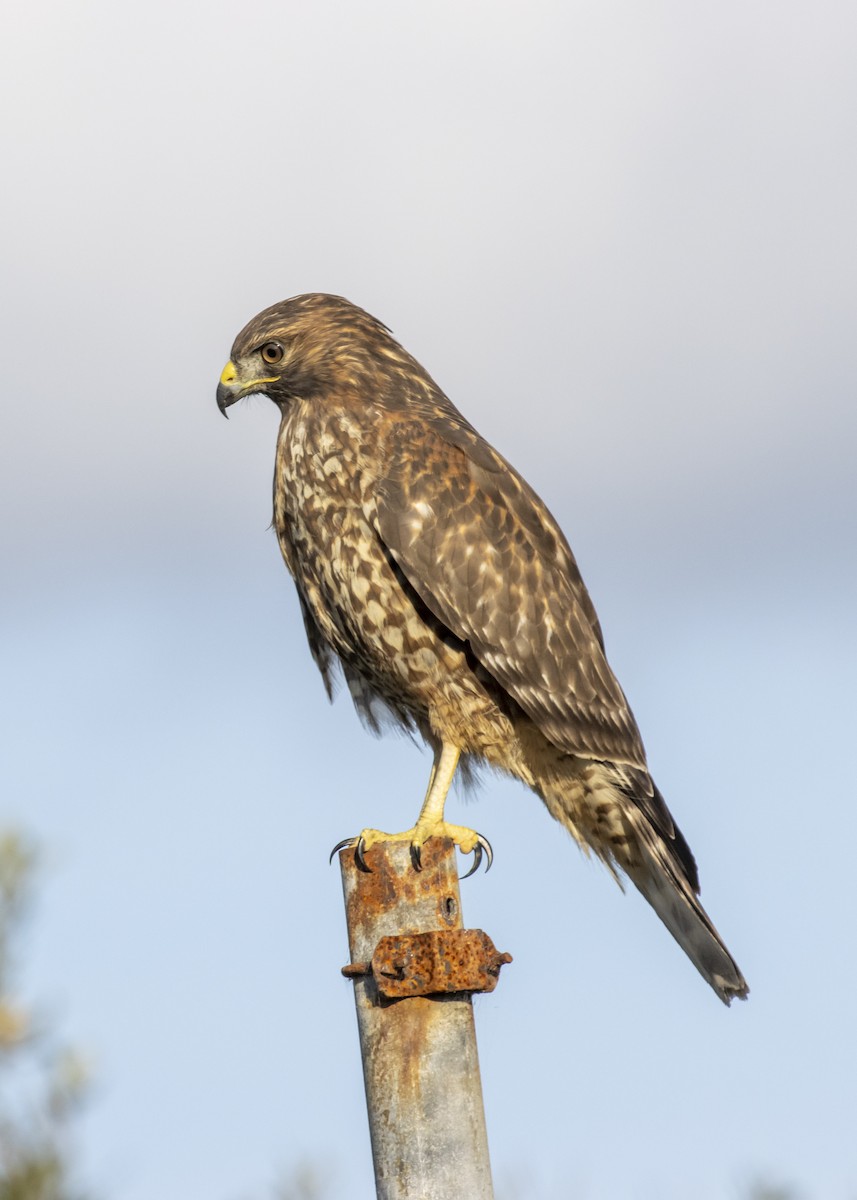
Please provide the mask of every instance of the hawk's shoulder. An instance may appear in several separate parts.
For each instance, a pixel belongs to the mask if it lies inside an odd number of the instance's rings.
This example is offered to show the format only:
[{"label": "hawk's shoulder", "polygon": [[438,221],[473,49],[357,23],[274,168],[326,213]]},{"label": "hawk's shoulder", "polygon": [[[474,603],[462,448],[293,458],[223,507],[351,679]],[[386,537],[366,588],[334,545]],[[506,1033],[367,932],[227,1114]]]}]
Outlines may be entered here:
[{"label": "hawk's shoulder", "polygon": [[645,770],[645,757],[636,724],[604,654],[600,625],[567,542],[544,503],[500,454],[492,448],[454,408],[441,400],[388,416],[382,441],[379,476],[371,507],[377,533],[421,600],[456,636],[467,642],[480,662],[556,746],[570,753],[606,758]]}]

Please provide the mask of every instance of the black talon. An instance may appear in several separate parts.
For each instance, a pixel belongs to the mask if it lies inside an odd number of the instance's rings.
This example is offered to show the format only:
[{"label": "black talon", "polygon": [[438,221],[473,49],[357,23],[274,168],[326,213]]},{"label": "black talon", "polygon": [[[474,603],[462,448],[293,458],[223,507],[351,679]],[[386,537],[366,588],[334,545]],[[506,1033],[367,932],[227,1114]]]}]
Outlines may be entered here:
[{"label": "black talon", "polygon": [[365,873],[371,873],[371,870],[366,863],[364,855],[366,847],[364,838],[361,836],[356,840],[355,853],[355,860],[359,869]]},{"label": "black talon", "polygon": [[463,876],[459,877],[464,880],[474,874],[478,869],[481,863],[483,853],[481,844],[477,843],[473,851],[473,861],[469,870]]},{"label": "black talon", "polygon": [[354,852],[355,862],[360,870],[366,873],[371,873],[371,870],[366,863],[364,856],[365,845],[364,840],[362,837],[352,837],[344,839],[336,844],[330,854],[329,863],[332,863],[333,857],[340,851],[349,847],[354,847]]},{"label": "black talon", "polygon": [[481,835],[477,835],[478,840],[473,852],[473,862],[469,870],[460,878],[465,879],[474,874],[479,868],[482,862],[483,851],[487,860],[486,871],[490,870],[493,860],[493,851],[489,841]]},{"label": "black talon", "polygon": [[333,848],[330,854],[329,860],[329,864],[332,863],[334,857],[338,852],[347,847],[356,844],[356,838],[350,837],[338,842]]},{"label": "black talon", "polygon": [[410,855],[413,867],[417,871],[422,871],[421,854],[421,847],[414,843],[410,843]]}]

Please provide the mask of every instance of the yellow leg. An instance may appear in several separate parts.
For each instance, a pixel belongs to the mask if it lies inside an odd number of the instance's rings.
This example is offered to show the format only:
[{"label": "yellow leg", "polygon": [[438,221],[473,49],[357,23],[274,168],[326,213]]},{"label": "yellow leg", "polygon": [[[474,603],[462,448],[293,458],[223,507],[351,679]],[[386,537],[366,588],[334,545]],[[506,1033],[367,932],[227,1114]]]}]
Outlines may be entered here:
[{"label": "yellow leg", "polygon": [[444,807],[460,756],[460,749],[450,744],[443,744],[435,759],[426,796],[414,829],[410,832],[412,846],[419,848],[431,837],[449,837],[465,852],[471,852],[479,840],[474,831],[458,826],[448,825],[444,820]]},{"label": "yellow leg", "polygon": [[483,850],[487,853],[489,868],[492,860],[492,852],[487,840],[471,829],[447,823],[444,819],[444,807],[460,756],[460,749],[450,743],[444,743],[435,754],[426,795],[415,826],[401,833],[393,834],[370,828],[364,829],[356,839],[348,839],[336,847],[334,852],[346,845],[355,845],[360,861],[364,851],[380,841],[404,841],[410,844],[414,865],[419,869],[422,846],[432,837],[449,838],[465,853],[476,852],[473,870],[480,864]]}]

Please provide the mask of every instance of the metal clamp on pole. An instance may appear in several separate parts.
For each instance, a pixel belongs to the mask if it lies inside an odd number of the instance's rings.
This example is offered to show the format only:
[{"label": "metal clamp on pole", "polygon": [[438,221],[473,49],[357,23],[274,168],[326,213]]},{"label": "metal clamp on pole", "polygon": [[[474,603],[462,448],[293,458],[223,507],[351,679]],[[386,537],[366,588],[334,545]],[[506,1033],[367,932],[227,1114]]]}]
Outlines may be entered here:
[{"label": "metal clamp on pole", "polygon": [[380,939],[370,962],[350,963],[342,968],[342,975],[352,978],[370,974],[374,977],[380,995],[388,999],[456,993],[492,992],[497,985],[501,966],[513,961],[510,954],[498,952],[490,937],[481,930],[453,929],[384,937]]}]

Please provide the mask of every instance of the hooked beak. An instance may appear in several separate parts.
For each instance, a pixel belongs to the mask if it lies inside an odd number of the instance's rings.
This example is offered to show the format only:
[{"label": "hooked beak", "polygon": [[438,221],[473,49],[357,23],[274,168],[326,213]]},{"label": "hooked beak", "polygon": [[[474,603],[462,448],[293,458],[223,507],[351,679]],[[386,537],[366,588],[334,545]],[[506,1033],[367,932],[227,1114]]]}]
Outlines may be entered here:
[{"label": "hooked beak", "polygon": [[246,395],[266,390],[262,385],[279,381],[279,376],[257,378],[247,381],[240,379],[235,365],[230,358],[224,368],[217,389],[216,397],[218,408],[224,416],[228,417],[226,409]]},{"label": "hooked beak", "polygon": [[240,398],[240,389],[234,386],[237,374],[234,364],[230,358],[222,372],[218,386],[216,396],[218,408],[224,416],[228,418],[226,408]]}]

